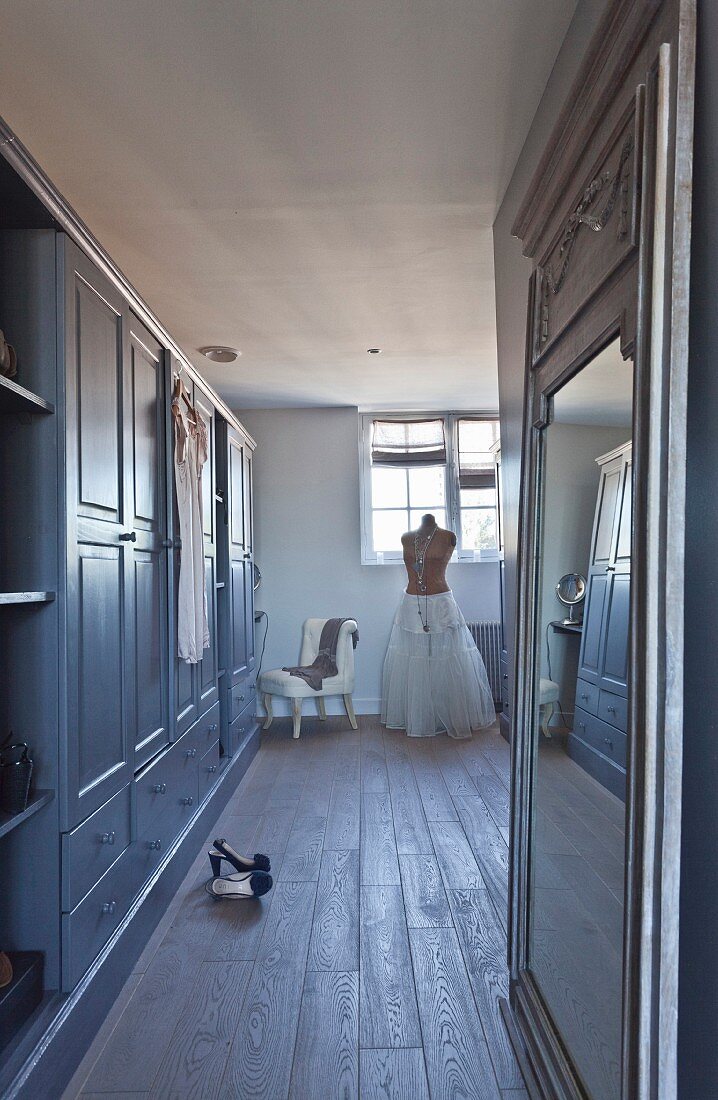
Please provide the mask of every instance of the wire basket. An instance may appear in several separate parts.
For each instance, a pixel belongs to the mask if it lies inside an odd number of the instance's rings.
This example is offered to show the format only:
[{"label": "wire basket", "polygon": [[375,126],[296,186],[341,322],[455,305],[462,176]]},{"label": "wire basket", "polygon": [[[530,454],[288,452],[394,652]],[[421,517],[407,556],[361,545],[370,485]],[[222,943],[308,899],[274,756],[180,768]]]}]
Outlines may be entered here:
[{"label": "wire basket", "polygon": [[0,755],[0,810],[13,815],[23,812],[27,806],[33,769],[33,762],[28,755],[28,746],[24,743],[19,743],[3,749]]}]

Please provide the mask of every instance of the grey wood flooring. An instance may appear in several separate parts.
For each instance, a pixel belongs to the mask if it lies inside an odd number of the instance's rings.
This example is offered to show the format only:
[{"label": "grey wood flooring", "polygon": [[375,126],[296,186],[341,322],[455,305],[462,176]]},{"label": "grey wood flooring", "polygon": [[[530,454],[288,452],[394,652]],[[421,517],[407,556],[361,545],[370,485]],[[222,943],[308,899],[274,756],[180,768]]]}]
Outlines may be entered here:
[{"label": "grey wood flooring", "polygon": [[203,890],[210,870],[204,846],[111,1014],[112,1026],[103,1028],[64,1098],[236,1098],[240,1100],[387,1100],[517,1100],[525,1096],[522,1078],[501,1023],[497,1000],[507,994],[506,950],[507,842],[509,749],[495,728],[477,733],[470,742],[408,740],[402,732],[382,730],[377,717],[362,717],[355,733],[343,719],[304,720],[301,740],[292,740],[289,722],[277,720],[211,836],[225,835],[236,848],[270,854],[275,886],[263,899],[249,902],[213,901]]}]

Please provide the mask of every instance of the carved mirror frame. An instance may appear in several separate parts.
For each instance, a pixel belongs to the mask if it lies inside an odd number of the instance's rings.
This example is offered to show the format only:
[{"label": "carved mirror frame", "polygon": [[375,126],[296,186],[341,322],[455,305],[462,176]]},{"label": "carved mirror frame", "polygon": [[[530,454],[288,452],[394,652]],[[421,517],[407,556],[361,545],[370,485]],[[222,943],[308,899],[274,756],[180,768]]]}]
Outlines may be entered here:
[{"label": "carved mirror frame", "polygon": [[586,1100],[587,1095],[556,1029],[529,964],[529,894],[536,739],[532,671],[537,630],[536,560],[540,527],[540,434],[549,422],[552,395],[617,336],[624,356],[634,360],[634,506],[632,560],[636,566],[631,594],[629,746],[626,837],[621,1100],[668,1100],[676,1095],[676,1031],[681,782],[685,451],[695,0],[612,0],[597,30],[568,101],[549,142],[513,228],[535,265],[529,288],[521,503],[515,685],[512,734],[512,796],[509,910],[510,1007],[503,1004],[504,1016],[536,1097]]}]

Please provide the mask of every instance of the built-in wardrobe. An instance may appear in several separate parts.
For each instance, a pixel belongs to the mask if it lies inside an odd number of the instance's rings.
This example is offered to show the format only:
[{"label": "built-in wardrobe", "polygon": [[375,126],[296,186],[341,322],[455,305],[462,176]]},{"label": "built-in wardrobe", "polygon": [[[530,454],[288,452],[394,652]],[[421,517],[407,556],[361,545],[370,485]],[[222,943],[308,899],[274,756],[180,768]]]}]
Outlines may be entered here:
[{"label": "built-in wardrobe", "polygon": [[[57,1095],[214,821],[258,747],[254,676],[252,438],[190,365],[173,341],[15,139],[3,145],[0,161],[0,327],[17,355],[17,376],[0,380],[0,742],[27,743],[34,764],[30,800],[22,814],[0,813],[0,943],[25,987],[0,990],[4,1002],[0,1094]],[[177,376],[207,428],[209,454],[202,473],[203,528],[209,646],[195,665],[177,658],[177,591],[182,554],[174,480],[171,398]]]}]

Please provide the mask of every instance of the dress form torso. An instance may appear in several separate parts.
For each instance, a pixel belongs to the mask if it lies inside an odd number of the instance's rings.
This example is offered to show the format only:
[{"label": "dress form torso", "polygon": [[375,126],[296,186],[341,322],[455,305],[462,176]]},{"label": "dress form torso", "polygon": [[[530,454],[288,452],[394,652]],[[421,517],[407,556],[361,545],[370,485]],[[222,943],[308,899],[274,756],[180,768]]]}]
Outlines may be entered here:
[{"label": "dress form torso", "polygon": [[[440,528],[434,524],[423,524],[418,530],[405,533],[402,537],[403,556],[408,578],[406,591],[411,595],[433,595],[451,591],[446,581],[446,568],[453,554],[456,543],[456,537],[453,532]],[[432,536],[425,553],[424,559],[423,582],[425,587],[421,587],[416,567],[417,561],[417,536],[419,553],[430,536]]]}]

